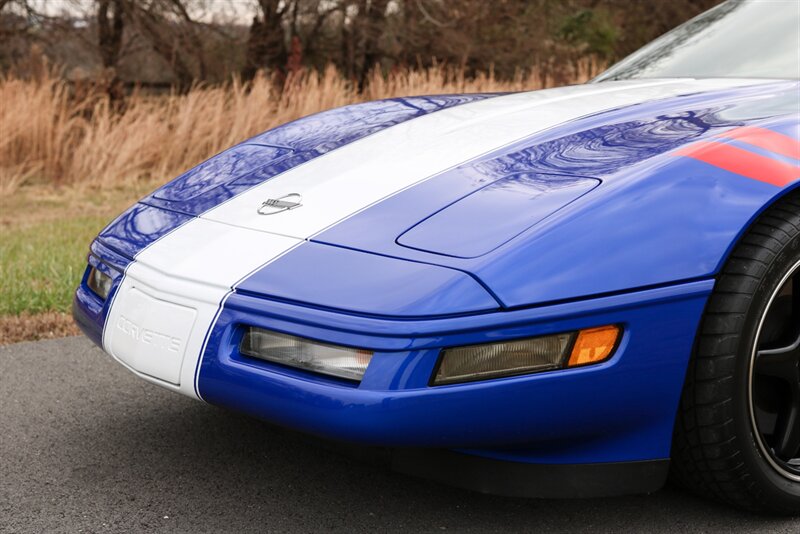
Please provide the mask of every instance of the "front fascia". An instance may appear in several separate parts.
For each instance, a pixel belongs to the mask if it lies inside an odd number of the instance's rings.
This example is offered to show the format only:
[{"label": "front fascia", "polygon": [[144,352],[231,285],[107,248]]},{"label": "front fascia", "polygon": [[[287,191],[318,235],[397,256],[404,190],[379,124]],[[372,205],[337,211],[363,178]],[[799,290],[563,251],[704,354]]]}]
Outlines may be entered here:
[{"label": "front fascia", "polygon": [[[130,348],[122,336],[131,335],[132,325],[149,319],[145,316],[140,319],[130,316],[124,306],[117,306],[115,312],[113,303],[120,303],[119,295],[128,300],[129,293],[134,296],[128,309],[135,309],[140,295],[130,291],[138,285],[146,289],[150,298],[190,308],[195,306],[199,313],[190,333],[187,328],[179,328],[191,342],[192,346],[185,349],[185,353],[191,355],[181,364],[178,358],[168,370],[149,370],[154,376],[165,377],[160,384],[190,395],[197,394],[197,368],[198,358],[210,354],[207,349],[220,331],[216,324],[224,326],[232,305],[237,303],[247,290],[252,294],[265,294],[247,284],[258,280],[262,274],[268,277],[276,275],[278,269],[292,264],[292,259],[321,248],[335,249],[326,244],[314,243],[326,227],[332,230],[349,228],[349,222],[357,220],[358,214],[351,217],[353,210],[364,214],[371,210],[359,211],[364,205],[384,206],[402,197],[404,193],[411,193],[433,183],[434,178],[426,171],[420,175],[423,181],[419,183],[416,176],[401,176],[401,180],[384,190],[385,183],[380,188],[359,190],[363,193],[356,205],[346,207],[346,214],[338,213],[343,207],[337,205],[331,213],[311,210],[309,206],[303,210],[310,215],[303,223],[304,232],[299,232],[301,237],[271,233],[264,228],[251,228],[247,225],[239,226],[215,218],[226,219],[212,209],[209,216],[193,217],[173,211],[139,204],[103,232],[93,248],[98,257],[114,266],[113,257],[122,258],[116,266],[124,275],[119,275],[110,299],[110,304],[98,305],[82,284],[77,296],[76,315],[95,340],[103,335],[103,346],[124,363],[135,362],[136,354],[128,354],[125,349]],[[674,277],[651,283],[639,283],[631,278],[631,262],[624,261],[627,256],[619,253],[602,256],[606,263],[598,262],[596,254],[583,254],[583,262],[592,261],[590,266],[568,263],[559,252],[567,246],[574,255],[581,251],[577,239],[591,239],[591,235],[582,231],[581,225],[589,219],[571,216],[570,221],[578,221],[575,239],[566,239],[561,227],[558,232],[550,232],[549,238],[555,242],[554,247],[544,247],[541,242],[526,241],[530,246],[505,245],[498,250],[495,258],[476,260],[488,264],[499,272],[498,278],[484,285],[508,307],[525,307],[535,303],[580,298],[593,293],[581,285],[590,282],[613,280],[617,287],[612,286],[615,292],[631,291],[631,287],[669,284],[682,277]],[[346,324],[370,321],[370,328],[352,331],[353,337],[338,342],[348,344],[360,344],[360,339],[370,336],[393,342],[391,346],[380,343],[364,343],[364,347],[397,354],[404,351],[415,350],[435,351],[442,346],[493,339],[499,335],[497,331],[505,331],[512,327],[504,323],[511,315],[482,313],[489,307],[496,307],[490,296],[485,296],[479,301],[469,302],[470,306],[452,313],[462,315],[433,322],[416,320],[413,309],[399,300],[395,312],[400,309],[405,317],[401,320],[386,320],[373,317],[380,314],[382,310],[375,311],[374,303],[365,301],[365,307],[349,310],[350,314],[326,312],[310,298],[305,300],[306,307],[286,304],[300,316],[304,316],[307,309],[311,313],[330,313],[328,321],[323,321],[321,328],[309,323],[297,332],[301,335],[324,340],[330,336],[331,324],[340,321]],[[426,130],[426,126],[431,120],[424,117],[415,125],[400,126],[390,134],[372,138],[370,146],[387,137],[396,138],[420,129]],[[518,106],[513,98],[507,102],[498,101],[500,106],[511,107],[500,114],[490,114],[486,119],[499,127],[505,124],[505,117]],[[309,277],[300,282],[311,296],[322,294],[311,286],[320,280],[325,281],[327,287],[335,286],[321,277]],[[614,95],[613,102],[634,98],[626,87],[608,88],[609,98]],[[249,209],[242,212],[252,217],[252,206],[257,204],[249,201],[263,198],[262,192],[256,191],[253,200],[245,193],[233,200],[240,204],[242,200]],[[476,111],[464,108],[458,112],[443,111],[437,121],[444,123],[457,119],[456,115]],[[458,278],[477,285],[474,276],[477,271],[456,266],[455,271],[461,271]],[[569,119],[562,102],[552,110],[552,122]],[[557,100],[582,94],[585,88],[571,88],[555,93]],[[756,197],[750,195],[744,209],[749,217],[759,206]],[[662,82],[639,90],[652,92],[648,98],[656,98],[664,89]],[[564,265],[570,266],[572,274],[578,274],[574,283],[565,283],[564,278]],[[442,261],[431,261],[430,257],[426,260],[407,258],[419,264],[438,264],[440,269],[445,268]],[[605,224],[614,225],[617,231],[626,227],[616,223],[612,213],[605,218]],[[437,340],[424,347],[416,344],[428,334]],[[538,250],[535,263],[526,256],[535,242]],[[622,191],[622,187],[615,186],[610,176],[605,191]],[[451,155],[454,161],[461,159],[459,144],[454,142],[454,151]],[[652,189],[644,187],[645,175],[652,176],[640,165],[642,191]],[[145,327],[148,343],[158,328]],[[727,230],[741,231],[744,221],[728,226]],[[683,334],[693,333],[697,323],[692,323],[682,330]],[[347,303],[345,299],[332,299],[330,303],[322,303],[328,307],[334,307],[337,302]],[[388,328],[395,333],[384,335],[377,333],[375,328]],[[288,301],[301,300],[290,292],[281,296]],[[519,336],[532,331],[523,329],[531,326],[520,323]],[[648,247],[648,238],[634,241],[641,247]],[[607,269],[609,276],[602,276],[596,271],[601,266]],[[474,131],[463,133],[469,139],[478,138]],[[486,283],[488,271],[482,271],[478,274]],[[164,314],[168,316],[173,308],[161,306]],[[680,184],[690,189],[693,184],[685,179]],[[647,269],[637,268],[633,274],[648,273]],[[675,86],[669,91],[680,92],[688,89]],[[528,126],[517,124],[520,132],[529,130]],[[660,262],[661,267],[675,268],[667,262]],[[516,292],[517,299],[508,298],[508,292]],[[430,362],[431,352],[426,352],[427,356],[418,356]],[[232,209],[234,202],[224,204],[225,209]],[[574,209],[580,209],[580,199],[574,203]],[[490,139],[489,145],[505,143]],[[684,310],[678,310],[680,315],[692,316]],[[319,335],[312,335],[314,327],[320,329]],[[387,257],[393,254],[382,254],[378,250],[376,256]],[[525,276],[525,284],[520,282],[519,277],[521,273]],[[358,179],[365,178],[371,173],[361,173]],[[555,255],[548,261],[543,253]],[[456,331],[461,338],[448,337]],[[639,231],[641,236],[642,226],[630,226]],[[424,369],[408,363],[410,369]],[[540,318],[533,321],[537,326],[542,324]],[[431,329],[422,328],[426,324],[436,326]],[[685,360],[680,371],[673,376],[679,376],[685,366]],[[447,282],[438,286],[454,287]],[[539,276],[548,269],[548,277]],[[109,321],[104,321],[104,313],[108,313]],[[565,210],[561,217],[572,215]],[[613,203],[605,202],[606,207],[613,207]],[[431,316],[442,312],[432,310]],[[688,358],[689,350],[681,352]],[[478,102],[475,106],[482,107],[484,103]],[[518,105],[526,109],[529,104]],[[293,328],[286,328],[286,332],[292,332]],[[304,168],[303,172],[308,173],[310,168]],[[327,339],[335,344],[337,339]],[[612,106],[608,103],[597,107]],[[242,290],[233,294],[232,289]],[[453,135],[461,131],[455,128]],[[348,235],[360,235],[357,231]],[[692,276],[698,280],[704,276]],[[567,328],[570,324],[564,324],[561,328]],[[362,386],[371,383],[367,379]],[[470,446],[467,442],[458,446]],[[769,89],[759,90],[766,94]],[[352,148],[353,154],[360,151]],[[280,305],[273,300],[271,305]],[[180,367],[180,376],[175,374]],[[198,307],[193,305],[200,299]],[[257,297],[253,302],[261,302]],[[409,326],[417,329],[409,331]],[[271,182],[272,177],[263,184]],[[677,384],[675,391],[681,389]],[[619,203],[623,207],[629,204]],[[342,439],[348,439],[346,433]],[[140,373],[143,378],[150,378]],[[546,101],[552,103],[547,96]],[[375,165],[381,162],[373,161]]]},{"label": "front fascia", "polygon": [[[470,449],[473,454],[538,463],[587,463],[668,458],[675,413],[697,327],[714,280],[693,283],[545,307],[434,320],[394,320],[348,315],[236,294],[229,296],[210,336],[199,368],[198,389],[203,400],[318,436],[369,445]],[[612,323],[624,326],[624,338],[615,356],[608,362],[591,367],[440,387],[428,387],[441,347],[446,347],[555,333]],[[327,342],[375,350],[375,355],[360,385],[246,358],[237,349],[244,325],[251,325]]]},{"label": "front fascia", "polygon": [[[196,361],[202,351],[204,337],[232,286],[253,269],[268,262],[298,244],[297,240],[257,233],[237,232],[241,242],[224,235],[197,216],[243,192],[307,162],[386,129],[440,111],[498,96],[487,94],[445,95],[389,99],[338,108],[300,119],[263,133],[217,156],[190,170],[129,208],[106,227],[92,244],[87,267],[73,301],[73,314],[81,329],[95,342],[113,355],[116,351],[106,343],[113,339],[118,326],[129,331],[116,336],[139,332],[138,323],[130,318],[131,310],[110,318],[121,289],[124,298],[135,284],[147,286],[150,298],[181,301],[200,310],[194,321],[188,341],[191,361]],[[93,266],[111,276],[114,284],[109,296],[105,301],[93,293],[85,282]],[[158,382],[164,386],[194,396],[194,365],[187,364],[183,381],[173,371],[155,374],[170,377],[171,382]],[[196,303],[187,295],[204,295],[204,302]],[[157,329],[145,328],[149,341]],[[210,237],[215,235],[218,248],[213,248]],[[181,284],[188,293],[176,290]],[[232,244],[239,248],[226,249]],[[149,380],[147,375],[136,373]]]},{"label": "front fascia", "polygon": [[[421,320],[407,307],[403,319],[381,318],[365,309],[338,313],[287,292],[284,302],[257,296],[272,293],[248,286],[314,249],[335,249],[324,242],[325,229],[360,236],[348,225],[372,210],[363,205],[383,208],[438,182],[426,171],[418,176],[403,176],[389,190],[363,189],[356,205],[336,206],[330,213],[304,208],[311,216],[293,237],[233,223],[221,214],[242,204],[247,216],[273,185],[259,186],[198,218],[140,203],[104,232],[92,250],[99,258],[121,268],[110,301],[139,283],[152,298],[199,310],[178,386],[138,374],[163,386],[312,433],[343,440],[380,445],[463,448],[487,451],[509,447],[528,462],[576,463],[666,458],[675,410],[696,329],[712,280],[669,286],[676,278],[658,281],[659,288],[637,292],[622,254],[605,256],[616,277],[598,276],[598,254],[584,255],[590,266],[572,265],[578,284],[564,283],[564,259],[557,246],[536,248],[556,256],[552,261],[539,254],[536,262],[513,255],[524,248],[504,244],[493,258],[474,260],[488,264],[497,259],[498,278],[489,285],[494,292],[517,292],[518,300],[504,296],[503,304],[523,310],[484,313],[492,299],[455,317]],[[625,338],[615,359],[596,367],[436,388],[426,386],[442,347],[554,333],[611,323],[625,325]],[[360,386],[246,360],[235,349],[244,323],[328,342],[376,350],[375,357]],[[76,314],[88,327],[102,331],[104,306],[98,307],[82,283]],[[543,307],[528,307],[531,303],[583,298],[593,293],[580,284],[612,280],[616,296]],[[115,337],[125,334],[129,318],[122,310],[106,322],[123,333],[106,332],[105,348],[114,355]],[[581,251],[575,242],[551,233],[557,245]],[[553,110],[552,122],[569,119],[565,106]],[[608,176],[605,195],[625,189]],[[260,170],[256,181],[273,182],[272,172]],[[421,122],[392,132],[393,137],[427,124]],[[439,255],[435,261],[409,257],[418,264],[445,264]],[[750,216],[758,207],[752,196],[743,208]],[[309,295],[318,295],[310,278],[302,280]],[[642,182],[653,173],[641,165]],[[551,278],[530,275],[534,267]],[[505,124],[505,115],[486,119]],[[654,84],[652,99],[664,89]],[[372,250],[384,259],[395,254]],[[452,153],[453,161],[462,160],[461,153]],[[455,267],[467,277],[471,269]],[[535,287],[519,283],[521,275]],[[739,232],[742,220],[730,226]],[[691,180],[680,183],[691,191]],[[233,240],[229,228],[239,228]],[[505,133],[510,140],[520,133]],[[480,139],[472,131],[463,135]],[[573,88],[564,94],[584,92]],[[615,224],[610,213],[606,224]],[[520,132],[530,127],[519,123]],[[287,301],[306,301],[304,306]]]}]

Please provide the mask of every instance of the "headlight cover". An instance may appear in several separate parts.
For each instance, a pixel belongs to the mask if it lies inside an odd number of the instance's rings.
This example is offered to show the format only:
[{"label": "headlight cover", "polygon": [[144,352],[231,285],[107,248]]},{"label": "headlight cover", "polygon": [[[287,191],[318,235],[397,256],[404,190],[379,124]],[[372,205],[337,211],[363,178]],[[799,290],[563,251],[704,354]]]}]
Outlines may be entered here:
[{"label": "headlight cover", "polygon": [[110,293],[113,282],[112,278],[99,270],[96,267],[92,266],[88,275],[86,283],[89,288],[97,295],[104,300],[106,300]]},{"label": "headlight cover", "polygon": [[616,324],[601,327],[553,335],[494,343],[448,348],[442,351],[437,368],[431,384],[436,386],[527,374],[599,363],[607,360],[613,353],[618,343],[621,330]]},{"label": "headlight cover", "polygon": [[373,355],[372,351],[332,345],[254,327],[248,327],[241,341],[239,350],[243,355],[262,360],[318,373],[357,381],[361,380]]}]

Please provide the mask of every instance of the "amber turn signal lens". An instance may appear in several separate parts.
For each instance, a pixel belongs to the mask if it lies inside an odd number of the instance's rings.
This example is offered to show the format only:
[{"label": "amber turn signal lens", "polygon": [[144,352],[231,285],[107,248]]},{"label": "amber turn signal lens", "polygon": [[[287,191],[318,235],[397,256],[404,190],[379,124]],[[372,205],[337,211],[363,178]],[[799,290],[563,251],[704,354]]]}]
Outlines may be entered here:
[{"label": "amber turn signal lens", "polygon": [[618,341],[620,330],[618,326],[610,325],[601,327],[588,329],[580,331],[573,347],[567,366],[572,367],[587,365],[601,362],[609,357],[613,353]]},{"label": "amber turn signal lens", "polygon": [[622,331],[619,326],[609,325],[576,331],[538,337],[443,349],[431,385],[436,386],[530,374],[582,366],[599,363],[609,358],[616,348]]}]

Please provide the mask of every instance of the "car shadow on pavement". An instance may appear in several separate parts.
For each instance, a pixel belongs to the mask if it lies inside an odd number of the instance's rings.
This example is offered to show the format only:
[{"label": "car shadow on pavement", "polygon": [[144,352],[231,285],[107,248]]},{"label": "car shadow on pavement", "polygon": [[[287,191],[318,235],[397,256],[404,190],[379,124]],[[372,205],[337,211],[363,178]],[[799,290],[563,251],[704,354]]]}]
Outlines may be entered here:
[{"label": "car shadow on pavement", "polygon": [[527,500],[481,495],[394,473],[368,458],[354,458],[330,449],[327,444],[163,390],[128,373],[82,337],[0,347],[0,532],[48,532],[52,531],[119,532],[162,530],[176,532],[436,531],[479,532],[491,531],[596,532],[800,532],[800,519],[757,517],[696,497],[670,487],[652,495],[586,500]]},{"label": "car shadow on pavement", "polygon": [[[234,518],[228,526],[238,525],[237,529],[256,523],[266,526],[277,513],[282,517],[277,528],[364,530],[385,529],[388,525],[399,530],[520,530],[573,531],[586,529],[666,531],[699,530],[779,530],[787,525],[786,520],[757,517],[696,497],[670,486],[657,494],[593,500],[532,500],[486,496],[394,473],[371,457],[355,458],[329,444],[220,409],[167,395],[147,412],[131,413],[129,418],[108,420],[108,448],[118,460],[106,474],[127,479],[126,487],[148,490],[147,495],[164,495],[165,515],[177,516],[183,510],[192,510],[200,521],[205,513]],[[97,485],[97,469],[83,474],[81,484]]]}]

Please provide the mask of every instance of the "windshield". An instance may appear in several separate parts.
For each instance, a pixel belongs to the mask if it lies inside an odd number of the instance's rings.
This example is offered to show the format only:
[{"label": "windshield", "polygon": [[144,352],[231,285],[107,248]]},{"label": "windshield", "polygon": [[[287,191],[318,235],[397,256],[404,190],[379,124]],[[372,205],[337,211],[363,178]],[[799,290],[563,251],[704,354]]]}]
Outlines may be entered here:
[{"label": "windshield", "polygon": [[595,81],[617,80],[639,78],[672,78],[676,77],[709,78],[713,77],[800,79],[800,0],[729,0],[669,32],[620,62],[598,77]]}]

